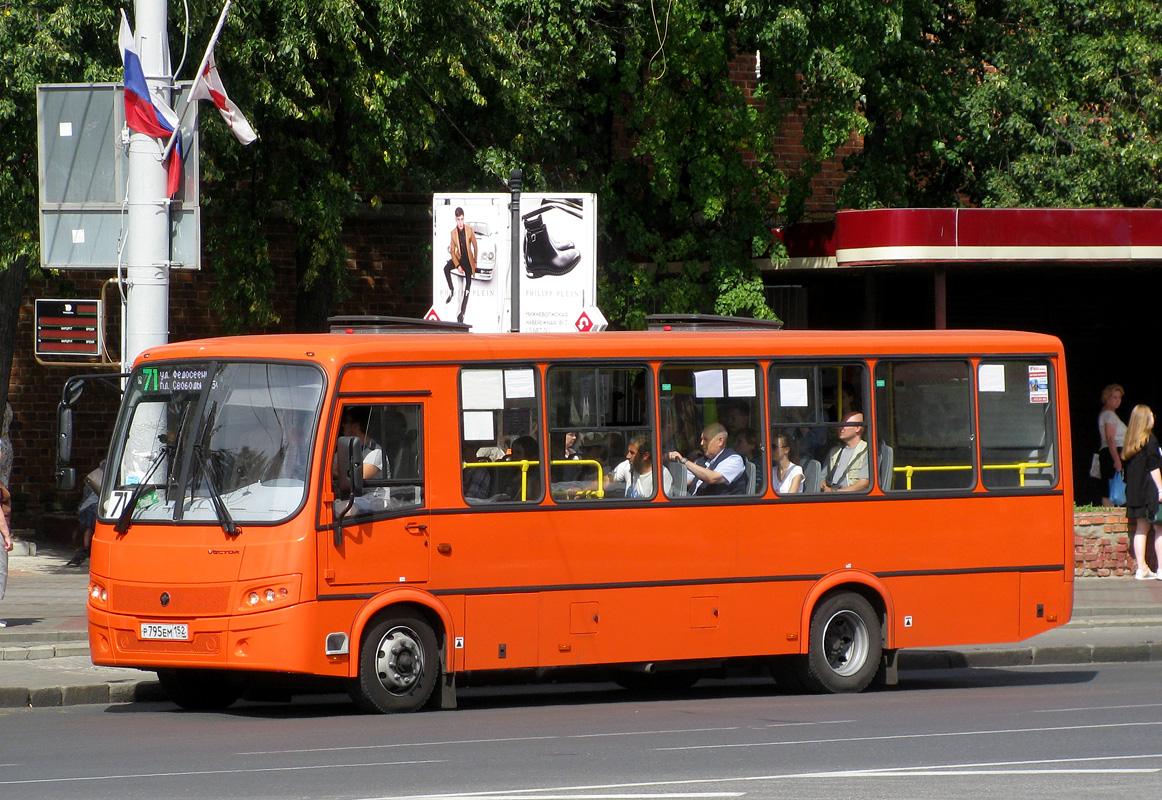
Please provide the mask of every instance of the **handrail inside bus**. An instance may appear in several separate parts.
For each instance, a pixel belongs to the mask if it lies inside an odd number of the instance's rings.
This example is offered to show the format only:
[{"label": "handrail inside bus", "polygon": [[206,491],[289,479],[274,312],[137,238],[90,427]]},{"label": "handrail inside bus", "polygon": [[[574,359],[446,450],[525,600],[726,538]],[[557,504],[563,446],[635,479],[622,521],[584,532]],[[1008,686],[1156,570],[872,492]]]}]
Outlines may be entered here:
[{"label": "handrail inside bus", "polygon": [[[529,468],[540,465],[540,460],[524,460],[520,461],[510,461],[462,462],[462,469],[475,468],[492,468],[514,466],[520,466],[522,474],[521,481],[521,501],[527,501],[527,477]],[[584,497],[604,498],[603,465],[599,461],[582,459],[550,460],[550,466],[561,466],[586,464],[595,466],[597,470],[597,488],[592,490],[584,490]]]},{"label": "handrail inside bus", "polygon": [[[912,475],[918,472],[957,471],[972,470],[972,465],[922,466],[907,465],[893,467],[893,472],[904,473],[906,477],[905,490],[912,490]],[[1027,469],[1049,468],[1054,465],[1050,462],[1019,462],[1012,464],[982,464],[982,469],[992,470],[1003,469],[1015,469],[1019,471],[1019,487],[1025,487],[1025,473]]]}]

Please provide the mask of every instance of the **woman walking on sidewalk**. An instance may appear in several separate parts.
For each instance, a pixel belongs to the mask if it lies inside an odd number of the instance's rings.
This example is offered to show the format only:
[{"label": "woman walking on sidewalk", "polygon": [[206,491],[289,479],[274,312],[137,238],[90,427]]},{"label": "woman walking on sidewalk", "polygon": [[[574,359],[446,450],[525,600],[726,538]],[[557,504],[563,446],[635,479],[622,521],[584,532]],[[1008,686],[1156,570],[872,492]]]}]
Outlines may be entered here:
[{"label": "woman walking on sidewalk", "polygon": [[1162,498],[1162,454],[1153,432],[1154,415],[1147,405],[1136,405],[1132,411],[1126,432],[1122,452],[1126,484],[1126,516],[1135,522],[1133,545],[1137,568],[1134,579],[1143,580],[1154,578],[1162,579],[1162,571],[1157,575],[1148,568],[1146,561],[1146,533],[1153,526],[1156,563],[1162,552],[1162,520],[1158,519],[1159,503]]}]

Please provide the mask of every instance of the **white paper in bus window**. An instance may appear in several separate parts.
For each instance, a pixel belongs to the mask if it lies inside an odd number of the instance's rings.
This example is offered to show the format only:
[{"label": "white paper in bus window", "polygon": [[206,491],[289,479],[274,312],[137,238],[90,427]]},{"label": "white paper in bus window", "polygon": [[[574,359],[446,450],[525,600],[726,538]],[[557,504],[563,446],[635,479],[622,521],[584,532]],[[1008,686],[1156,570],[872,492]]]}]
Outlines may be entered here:
[{"label": "white paper in bus window", "polygon": [[535,386],[534,371],[530,369],[504,370],[505,397],[508,399],[535,398]]},{"label": "white paper in bus window", "polygon": [[706,370],[694,372],[696,398],[724,398],[724,382],[722,370]]},{"label": "white paper in bus window", "polygon": [[780,378],[779,383],[779,390],[780,406],[785,407],[808,407],[808,383],[806,379],[798,378]]},{"label": "white paper in bus window", "polygon": [[979,392],[1005,392],[1005,366],[1002,364],[983,364],[979,366],[978,374]]},{"label": "white paper in bus window", "polygon": [[728,392],[730,397],[756,397],[756,386],[755,369],[727,369],[727,376]]},{"label": "white paper in bus window", "polygon": [[462,401],[464,409],[504,409],[504,387],[502,370],[466,370],[461,373],[462,391]]},{"label": "white paper in bus window", "polygon": [[464,441],[496,441],[493,413],[488,411],[464,411],[463,415]]}]

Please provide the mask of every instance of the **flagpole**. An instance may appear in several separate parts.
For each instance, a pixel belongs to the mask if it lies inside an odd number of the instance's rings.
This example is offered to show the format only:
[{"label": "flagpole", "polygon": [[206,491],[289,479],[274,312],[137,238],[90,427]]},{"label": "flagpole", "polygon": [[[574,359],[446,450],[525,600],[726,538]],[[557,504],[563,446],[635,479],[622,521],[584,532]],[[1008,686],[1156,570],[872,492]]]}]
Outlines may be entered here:
[{"label": "flagpole", "polygon": [[211,55],[222,30],[229,10],[232,4],[232,0],[226,0],[210,40],[198,68],[194,82],[187,96],[186,102],[179,114],[179,123],[167,142],[162,154],[162,162],[166,159],[180,134],[181,124],[190,106],[194,102],[193,97],[201,81]]}]

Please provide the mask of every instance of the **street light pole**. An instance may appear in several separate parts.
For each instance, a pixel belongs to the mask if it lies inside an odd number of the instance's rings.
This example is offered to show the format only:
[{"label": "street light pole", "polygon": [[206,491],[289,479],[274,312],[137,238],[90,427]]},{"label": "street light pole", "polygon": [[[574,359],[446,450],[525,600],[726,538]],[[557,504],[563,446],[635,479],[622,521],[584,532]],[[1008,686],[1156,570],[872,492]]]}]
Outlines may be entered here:
[{"label": "street light pole", "polygon": [[[170,202],[167,191],[167,170],[161,156],[165,142],[143,133],[129,132],[127,233],[124,253],[125,270],[122,359],[122,369],[129,372],[136,357],[145,349],[168,341],[170,257]],[[136,46],[151,94],[156,92],[167,104],[171,103],[172,77],[168,43],[167,0],[134,0],[134,21]]]}]

